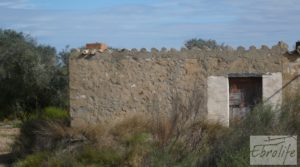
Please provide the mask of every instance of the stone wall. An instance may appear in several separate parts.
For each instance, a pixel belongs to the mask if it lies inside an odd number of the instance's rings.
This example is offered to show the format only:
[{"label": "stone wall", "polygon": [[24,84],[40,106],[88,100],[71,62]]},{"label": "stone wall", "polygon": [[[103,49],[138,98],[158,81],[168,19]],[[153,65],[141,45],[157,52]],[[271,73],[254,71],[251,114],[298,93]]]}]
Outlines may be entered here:
[{"label": "stone wall", "polygon": [[[210,76],[225,76],[231,73],[270,73],[283,72],[283,84],[287,83],[289,79],[298,74],[298,70],[295,71],[296,64],[288,70],[288,68],[291,64],[290,60],[286,57],[287,49],[281,43],[270,48],[263,46],[259,50],[252,46],[247,50],[241,47],[237,49],[223,48],[211,50],[209,49],[204,50],[196,49],[189,50],[183,49],[180,51],[173,49],[169,50],[163,49],[160,51],[153,49],[149,52],[145,49],[139,50],[134,49],[130,50],[108,51],[84,57],[77,51],[73,51],[71,56],[69,65],[70,81],[70,111],[73,126],[78,126],[89,123],[103,122],[123,116],[129,113],[140,112],[149,113],[153,112],[153,105],[157,106],[156,110],[168,115],[171,111],[173,98],[178,95],[186,104],[196,91],[199,95],[198,98],[201,98],[201,112],[207,111],[207,78]],[[286,72],[292,76],[285,77]],[[295,73],[290,73],[293,69]]]}]

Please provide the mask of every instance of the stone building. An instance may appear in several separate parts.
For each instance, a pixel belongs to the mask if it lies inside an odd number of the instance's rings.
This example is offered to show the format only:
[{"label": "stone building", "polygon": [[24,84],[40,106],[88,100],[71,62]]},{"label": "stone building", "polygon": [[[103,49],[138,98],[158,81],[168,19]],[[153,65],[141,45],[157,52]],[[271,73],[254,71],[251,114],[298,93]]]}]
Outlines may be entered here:
[{"label": "stone building", "polygon": [[99,52],[83,55],[81,51],[73,51],[69,62],[70,86],[70,112],[72,119],[72,126],[80,126],[86,124],[109,121],[116,118],[125,116],[129,113],[140,113],[151,114],[155,109],[166,115],[170,114],[175,97],[179,97],[184,103],[188,104],[190,99],[195,100],[199,107],[199,116],[214,121],[218,121],[229,127],[230,119],[241,117],[252,109],[254,105],[260,102],[268,103],[276,107],[280,106],[283,99],[297,88],[298,83],[300,61],[297,49],[289,54],[286,44],[281,42],[271,48],[264,46],[258,49],[254,47],[247,49],[240,47],[236,49],[228,48],[209,49],[201,50],[196,48],[191,50],[183,49],[179,51],[172,49],[152,50],[140,49],[109,51]]}]

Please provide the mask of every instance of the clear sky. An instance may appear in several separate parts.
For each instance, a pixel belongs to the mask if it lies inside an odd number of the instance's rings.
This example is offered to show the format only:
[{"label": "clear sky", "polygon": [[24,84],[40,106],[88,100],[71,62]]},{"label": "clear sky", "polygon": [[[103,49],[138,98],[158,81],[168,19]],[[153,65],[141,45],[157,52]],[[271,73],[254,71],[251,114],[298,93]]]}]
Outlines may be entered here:
[{"label": "clear sky", "polygon": [[137,48],[168,47],[179,48],[183,46],[185,41],[192,38],[214,39],[221,43],[224,43],[236,47],[240,45],[247,47],[254,44],[258,47],[263,44],[273,45],[282,40],[288,43],[291,49],[295,42],[300,39],[300,0],[187,0],[77,0],[0,0],[0,28],[5,29],[9,28],[31,34],[38,42],[55,46],[59,50],[68,44],[72,47],[79,47],[88,42],[104,42],[113,47],[124,48]]}]

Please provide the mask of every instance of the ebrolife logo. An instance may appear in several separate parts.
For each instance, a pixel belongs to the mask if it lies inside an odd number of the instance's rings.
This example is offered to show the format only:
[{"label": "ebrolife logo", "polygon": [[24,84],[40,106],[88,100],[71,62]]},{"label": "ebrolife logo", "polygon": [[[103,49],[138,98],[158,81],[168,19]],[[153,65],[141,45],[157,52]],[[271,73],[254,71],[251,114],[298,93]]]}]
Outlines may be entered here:
[{"label": "ebrolife logo", "polygon": [[250,165],[297,165],[297,136],[250,136]]}]

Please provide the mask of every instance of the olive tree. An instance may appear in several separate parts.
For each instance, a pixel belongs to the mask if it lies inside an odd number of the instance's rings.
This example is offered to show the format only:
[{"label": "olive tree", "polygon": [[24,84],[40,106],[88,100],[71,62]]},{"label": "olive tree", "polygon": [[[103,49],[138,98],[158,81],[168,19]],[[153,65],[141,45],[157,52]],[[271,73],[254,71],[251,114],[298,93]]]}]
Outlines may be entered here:
[{"label": "olive tree", "polygon": [[194,38],[192,39],[191,39],[185,42],[185,47],[189,49],[193,49],[191,48],[196,47],[201,49],[208,48],[213,49],[221,47],[221,48],[225,47],[224,44],[219,44],[214,40],[208,39],[210,40],[206,40],[199,38]]},{"label": "olive tree", "polygon": [[[0,117],[14,114],[20,112],[32,112],[49,105],[62,105],[56,101],[59,94],[63,93],[62,90],[67,86],[66,82],[59,79],[59,74],[61,74],[61,68],[57,64],[57,56],[55,48],[47,45],[39,45],[31,36],[11,30],[0,30],[0,98]],[[66,80],[66,77],[62,80]],[[62,74],[66,76],[67,74]]]}]

